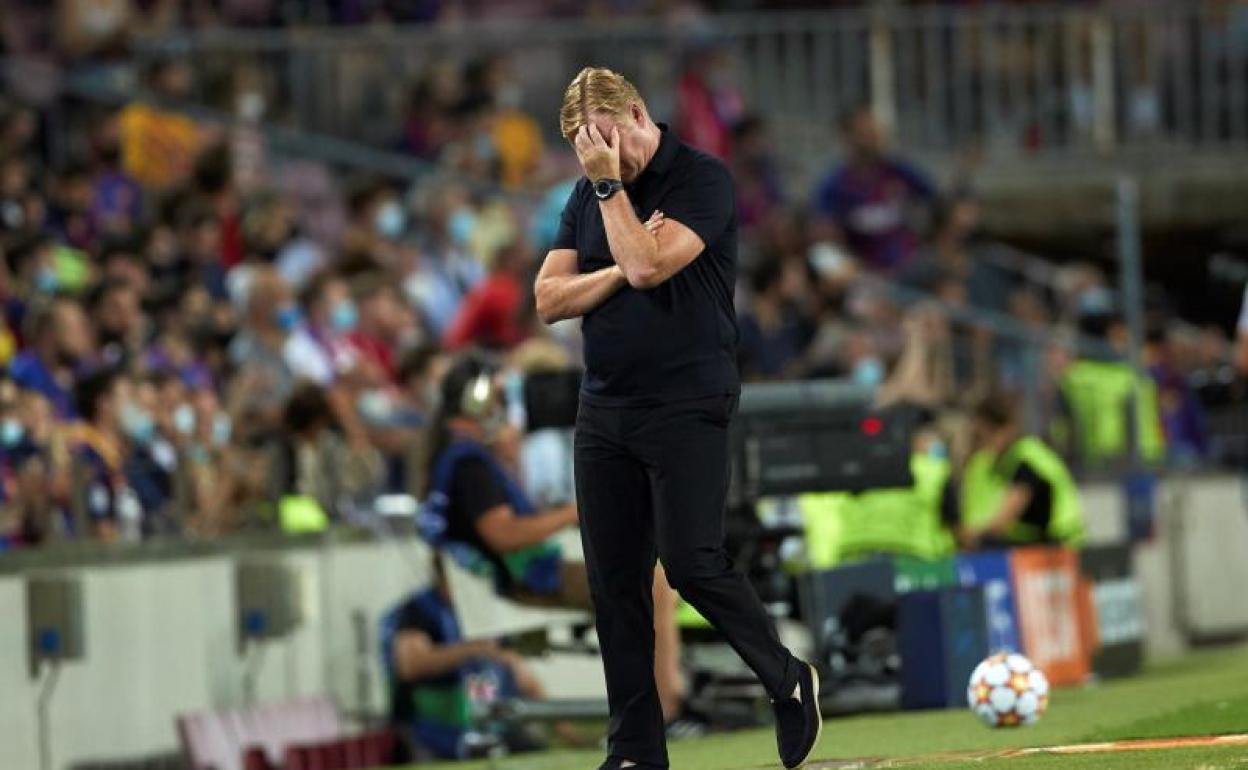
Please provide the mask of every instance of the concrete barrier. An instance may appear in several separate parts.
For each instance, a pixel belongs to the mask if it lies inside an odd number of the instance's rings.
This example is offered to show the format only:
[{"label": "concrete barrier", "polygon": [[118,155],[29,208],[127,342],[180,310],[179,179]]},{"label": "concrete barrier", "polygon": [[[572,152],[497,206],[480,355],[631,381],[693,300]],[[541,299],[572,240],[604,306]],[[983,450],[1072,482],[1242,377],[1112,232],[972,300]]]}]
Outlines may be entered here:
[{"label": "concrete barrier", "polygon": [[[376,650],[376,622],[383,610],[414,588],[428,583],[428,550],[417,540],[401,543],[331,543],[266,551],[296,570],[302,587],[303,623],[287,638],[265,643],[260,661],[241,654],[238,645],[234,561],[243,551],[147,561],[140,552],[133,561],[46,568],[79,575],[84,588],[86,660],[63,663],[50,710],[53,768],[62,768],[87,759],[118,759],[172,750],[177,746],[172,717],[181,711],[243,704],[245,669],[254,665],[257,701],[328,692],[344,709],[379,711],[387,705]],[[25,583],[22,573],[0,578],[0,720],[6,725],[6,740],[0,742],[0,768],[39,768],[36,714],[39,681],[31,678],[28,664]],[[353,619],[357,614],[367,619],[362,640]]]},{"label": "concrete barrier", "polygon": [[[428,548],[415,539],[388,542],[334,536],[293,541],[272,539],[128,549],[94,548],[0,555],[0,720],[7,738],[0,742],[0,768],[39,768],[36,699],[40,683],[29,675],[25,576],[52,570],[80,576],[84,588],[86,660],[64,664],[50,713],[53,769],[90,759],[117,759],[169,751],[177,747],[172,718],[177,711],[242,705],[248,669],[254,666],[254,695],[259,701],[326,692],[347,712],[384,710],[387,697],[377,656],[376,623],[385,608],[430,580]],[[1144,596],[1147,656],[1155,658],[1179,653],[1191,642],[1248,632],[1248,603],[1242,597],[1248,581],[1248,519],[1242,478],[1231,476],[1169,478],[1159,486],[1157,538],[1134,548],[1134,563]],[[303,622],[288,638],[266,643],[260,661],[238,650],[234,567],[238,558],[258,555],[291,566],[299,576]],[[1082,490],[1092,542],[1119,542],[1125,533],[1121,488],[1115,484],[1088,484]],[[595,660],[544,660],[537,667],[554,695],[588,697],[601,694],[601,674]]]}]

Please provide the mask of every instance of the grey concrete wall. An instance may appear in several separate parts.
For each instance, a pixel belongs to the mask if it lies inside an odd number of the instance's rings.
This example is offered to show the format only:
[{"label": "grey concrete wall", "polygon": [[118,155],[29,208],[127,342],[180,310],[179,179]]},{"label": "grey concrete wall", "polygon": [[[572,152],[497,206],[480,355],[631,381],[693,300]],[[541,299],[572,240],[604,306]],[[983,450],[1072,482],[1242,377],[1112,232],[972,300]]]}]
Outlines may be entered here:
[{"label": "grey concrete wall", "polygon": [[[87,660],[63,664],[51,709],[54,768],[62,768],[81,760],[131,757],[176,749],[173,715],[184,711],[241,705],[246,658],[238,651],[233,556],[218,556],[68,569],[83,579]],[[376,623],[384,609],[415,588],[428,583],[428,551],[416,541],[401,545],[368,543],[273,551],[272,557],[294,567],[301,577],[304,622],[288,639],[267,643],[254,687],[259,700],[277,700],[305,694],[328,693],[342,706],[353,711],[364,704],[377,711],[385,706],[385,696],[376,649]],[[39,767],[35,702],[39,685],[28,673],[24,579],[20,576],[0,577],[0,723],[5,725],[6,740],[0,742],[0,768],[19,770]],[[352,615],[358,611],[368,618],[365,658],[360,658]],[[366,688],[360,686],[360,661],[365,663]]]}]

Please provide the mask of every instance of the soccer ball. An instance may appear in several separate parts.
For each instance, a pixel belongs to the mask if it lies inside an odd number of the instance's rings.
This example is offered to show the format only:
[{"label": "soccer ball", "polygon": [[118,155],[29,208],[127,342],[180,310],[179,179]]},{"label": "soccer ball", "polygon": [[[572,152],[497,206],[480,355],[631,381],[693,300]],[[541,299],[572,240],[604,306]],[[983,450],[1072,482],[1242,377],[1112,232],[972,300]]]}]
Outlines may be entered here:
[{"label": "soccer ball", "polygon": [[1021,654],[997,653],[982,661],[971,674],[967,691],[968,706],[989,727],[1012,727],[1035,724],[1045,712],[1049,698],[1049,684],[1046,676]]}]

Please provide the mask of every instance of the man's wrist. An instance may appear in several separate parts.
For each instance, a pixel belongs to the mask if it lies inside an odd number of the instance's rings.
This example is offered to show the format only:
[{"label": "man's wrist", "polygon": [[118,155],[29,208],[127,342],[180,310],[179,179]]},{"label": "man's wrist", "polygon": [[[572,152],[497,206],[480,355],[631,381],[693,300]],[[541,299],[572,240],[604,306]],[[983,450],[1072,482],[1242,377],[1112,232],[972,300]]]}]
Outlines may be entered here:
[{"label": "man's wrist", "polygon": [[[600,204],[606,204],[612,201],[626,197],[626,193],[621,180],[617,177],[600,177],[594,179],[594,194]],[[603,195],[598,188],[598,184],[603,184],[605,191],[607,183],[614,183],[607,194]]]}]

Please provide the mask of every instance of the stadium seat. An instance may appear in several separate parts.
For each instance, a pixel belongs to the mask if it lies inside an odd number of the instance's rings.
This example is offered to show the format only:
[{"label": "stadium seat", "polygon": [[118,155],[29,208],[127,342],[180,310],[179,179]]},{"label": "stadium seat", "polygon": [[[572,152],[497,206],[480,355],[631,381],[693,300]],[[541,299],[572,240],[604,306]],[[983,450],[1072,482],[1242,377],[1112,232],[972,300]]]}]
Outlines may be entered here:
[{"label": "stadium seat", "polygon": [[311,697],[231,711],[207,711],[182,715],[175,721],[187,767],[191,770],[364,770],[386,764],[395,752],[397,737],[387,729],[358,736],[346,736],[338,712],[327,697]]},{"label": "stadium seat", "polygon": [[573,625],[587,623],[590,618],[589,613],[579,610],[527,606],[499,595],[489,579],[469,572],[443,551],[439,556],[447,579],[448,589],[464,638],[498,638],[559,625]]}]

